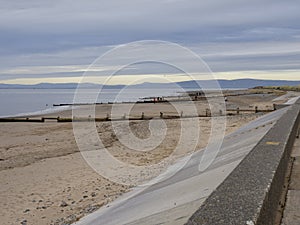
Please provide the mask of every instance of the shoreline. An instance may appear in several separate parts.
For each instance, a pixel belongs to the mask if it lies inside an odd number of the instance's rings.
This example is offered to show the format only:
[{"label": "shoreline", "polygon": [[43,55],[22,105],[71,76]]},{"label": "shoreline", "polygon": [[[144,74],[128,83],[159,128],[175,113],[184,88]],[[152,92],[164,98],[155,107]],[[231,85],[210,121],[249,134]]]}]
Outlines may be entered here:
[{"label": "shoreline", "polygon": [[[115,183],[101,176],[93,170],[81,156],[74,137],[72,123],[55,123],[48,121],[44,123],[21,122],[17,123],[1,123],[0,130],[0,178],[2,182],[0,188],[0,207],[3,224],[18,224],[26,220],[28,224],[69,224],[94,211],[101,207],[104,207],[124,193],[129,191],[132,187]],[[165,120],[167,128],[167,133],[165,138],[158,148],[148,152],[139,152],[126,148],[116,137],[110,121],[96,123],[97,132],[103,143],[112,156],[123,162],[136,165],[144,165],[148,163],[155,163],[172,154],[180,136],[180,124],[187,119],[177,118],[172,120]],[[258,105],[262,108],[268,108],[272,106],[275,95],[255,96],[234,96],[228,97],[227,106],[234,107],[246,108],[252,105]],[[232,115],[227,117],[226,134],[233,132],[249,122],[259,117],[265,113]],[[132,115],[140,115],[142,110],[145,114],[159,116],[160,111],[174,113],[174,109],[168,104],[162,103],[158,104],[137,104],[132,110]],[[202,128],[196,148],[198,150],[205,147],[211,131],[211,117],[193,118]],[[145,120],[130,121],[131,132],[140,139],[147,138],[149,134],[149,121]],[[102,116],[112,109],[110,104],[96,106],[96,116]],[[72,111],[69,110],[52,114],[54,116],[70,116]],[[205,112],[206,105],[199,101],[197,106],[200,111]],[[125,130],[125,123],[121,121],[116,124],[120,131]],[[119,104],[117,110],[122,117],[125,105]],[[188,111],[188,104],[181,104]],[[185,156],[179,154],[175,157],[180,158]]]},{"label": "shoreline", "polygon": [[11,118],[23,118],[37,116],[42,116],[47,115],[64,111],[67,111],[72,109],[72,107],[68,106],[59,106],[65,108],[57,108],[53,107],[43,110],[34,111],[30,112],[20,113],[12,115],[10,115],[0,116],[0,119]]},{"label": "shoreline", "polygon": [[[39,117],[50,115],[57,113],[68,111],[72,111],[75,107],[94,106],[103,106],[134,104],[151,104],[174,103],[182,103],[191,101],[192,102],[207,102],[207,99],[213,99],[218,96],[213,95],[207,96],[205,98],[197,100],[189,99],[181,99],[176,96],[172,96],[158,97],[162,99],[156,102],[155,99],[157,97],[148,97],[143,100],[135,101],[112,102],[98,103],[100,102],[94,103],[62,103],[54,104],[51,108],[29,112],[15,114],[9,115],[0,116],[1,119],[10,118],[17,118],[36,117],[41,116]],[[270,93],[270,90],[250,89],[223,89],[222,92],[222,97],[226,98],[233,96],[252,95],[269,94],[276,94],[276,91]],[[212,89],[210,93],[215,93]],[[182,96],[185,97],[187,96]]]},{"label": "shoreline", "polygon": [[[173,95],[169,96],[162,96],[159,98],[166,99],[156,102],[152,99],[157,97],[146,97],[144,98],[136,97],[140,100],[134,101],[127,101],[113,102],[109,101],[105,102],[87,103],[55,103],[49,108],[33,111],[27,112],[23,112],[15,114],[2,115],[0,118],[16,118],[25,117],[38,116],[42,116],[59,112],[65,111],[72,110],[72,107],[80,107],[88,105],[101,105],[124,104],[151,104],[155,103],[178,102],[184,102],[190,100],[182,99],[177,98],[181,95]],[[255,89],[249,89],[239,88],[241,89],[235,88],[237,89],[222,89],[223,97],[241,95],[254,94],[251,92],[261,92],[261,90]],[[205,90],[206,94],[215,93],[216,90]],[[205,98],[213,98],[217,96],[211,96],[209,95]],[[192,89],[188,91],[192,92],[196,91],[198,90]],[[183,95],[182,97],[187,97]]]}]

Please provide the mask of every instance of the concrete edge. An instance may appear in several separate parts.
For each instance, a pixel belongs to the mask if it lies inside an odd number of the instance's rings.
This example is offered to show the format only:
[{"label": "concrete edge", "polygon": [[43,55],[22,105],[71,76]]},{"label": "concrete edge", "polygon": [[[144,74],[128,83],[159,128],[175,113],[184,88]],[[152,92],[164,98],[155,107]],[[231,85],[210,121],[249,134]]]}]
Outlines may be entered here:
[{"label": "concrete edge", "polygon": [[236,225],[240,224],[251,225],[270,225],[274,224],[275,219],[284,186],[284,181],[290,159],[291,150],[299,127],[300,117],[300,98],[276,123],[261,140],[231,173],[206,200],[202,205],[189,219],[186,225],[229,225],[231,224]]}]

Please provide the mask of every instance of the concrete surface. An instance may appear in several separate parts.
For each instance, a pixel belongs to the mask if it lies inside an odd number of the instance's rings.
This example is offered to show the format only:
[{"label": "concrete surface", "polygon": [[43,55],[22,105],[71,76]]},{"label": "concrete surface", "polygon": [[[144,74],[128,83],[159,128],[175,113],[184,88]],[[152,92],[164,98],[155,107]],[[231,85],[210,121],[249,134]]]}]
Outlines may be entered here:
[{"label": "concrete surface", "polygon": [[254,225],[275,225],[276,217],[279,208],[288,167],[290,160],[291,152],[300,118],[299,113],[300,105],[298,100],[277,122],[226,179],[205,201],[189,220],[187,225],[224,225],[222,224],[231,225],[241,224]]},{"label": "concrete surface", "polygon": [[299,225],[300,223],[300,190],[289,190],[287,196],[287,200],[284,213],[284,216],[282,220],[282,225]]},{"label": "concrete surface", "polygon": [[[294,161],[292,169],[291,177],[289,187],[289,189],[294,190],[300,190],[300,156],[294,158]],[[300,212],[299,213],[300,215]]]},{"label": "concrete surface", "polygon": [[295,104],[298,100],[300,97],[300,96],[296,96],[298,97],[294,97],[290,99],[286,102],[283,104],[290,105]]},{"label": "concrete surface", "polygon": [[295,158],[294,159],[294,163],[293,164],[292,171],[290,179],[290,183],[288,189],[286,201],[281,225],[299,225],[300,223],[300,140],[299,138],[295,141],[291,157]]},{"label": "concrete surface", "polygon": [[[178,172],[175,175],[168,179],[148,187],[136,187],[133,191],[126,194],[121,198],[107,206],[78,221],[75,225],[96,225],[141,224],[145,225],[150,224],[184,224],[195,211],[202,205],[205,200],[224,180],[237,166],[271,128],[274,124],[291,107],[287,107],[268,114],[254,121],[235,132],[227,136],[224,140],[221,150],[209,168],[203,172],[199,172],[198,167],[203,152],[199,151],[192,156],[190,161]],[[238,186],[239,182],[232,184]],[[260,176],[259,172],[256,176]]]}]

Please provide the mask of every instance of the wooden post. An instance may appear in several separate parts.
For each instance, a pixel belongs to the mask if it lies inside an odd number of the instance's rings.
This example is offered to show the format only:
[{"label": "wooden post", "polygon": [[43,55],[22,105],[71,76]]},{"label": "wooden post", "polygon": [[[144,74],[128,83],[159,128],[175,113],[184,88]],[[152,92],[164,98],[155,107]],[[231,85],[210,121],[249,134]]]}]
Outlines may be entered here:
[{"label": "wooden post", "polygon": [[160,112],[160,118],[163,118],[163,112]]},{"label": "wooden post", "polygon": [[142,112],[141,120],[142,119],[143,121],[144,117],[144,112]]},{"label": "wooden post", "polygon": [[123,118],[125,121],[126,117],[126,113],[124,113]]},{"label": "wooden post", "polygon": [[209,109],[206,109],[206,117],[210,116],[209,115]]},{"label": "wooden post", "polygon": [[237,110],[237,115],[239,115],[239,111],[240,113],[239,108],[238,106],[236,110]]},{"label": "wooden post", "polygon": [[107,122],[109,119],[109,114],[107,113],[106,118]]},{"label": "wooden post", "polygon": [[259,112],[258,111],[258,107],[256,105],[255,107],[255,113]]}]

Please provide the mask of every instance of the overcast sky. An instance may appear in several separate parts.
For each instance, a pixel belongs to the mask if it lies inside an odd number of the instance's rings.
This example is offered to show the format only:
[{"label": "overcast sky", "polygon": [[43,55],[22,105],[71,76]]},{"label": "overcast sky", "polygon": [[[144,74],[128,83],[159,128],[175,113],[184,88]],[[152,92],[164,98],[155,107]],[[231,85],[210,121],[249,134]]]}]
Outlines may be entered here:
[{"label": "overcast sky", "polygon": [[[105,1],[97,0],[25,0],[0,0],[0,83],[76,82],[90,64],[105,52],[117,46],[130,42],[144,40],[159,40],[173,42],[188,48],[200,55],[217,77],[229,79],[250,77],[255,78],[300,80],[300,0],[253,0],[249,1],[237,0],[160,0],[156,1],[150,0]],[[151,65],[151,72],[148,71],[149,67],[140,67],[132,66],[123,71],[123,74],[165,73],[165,70],[159,71],[159,67]],[[110,65],[98,66],[100,76],[105,76],[115,68]],[[119,84],[124,81],[120,77]],[[114,64],[120,64],[117,60]]]}]

